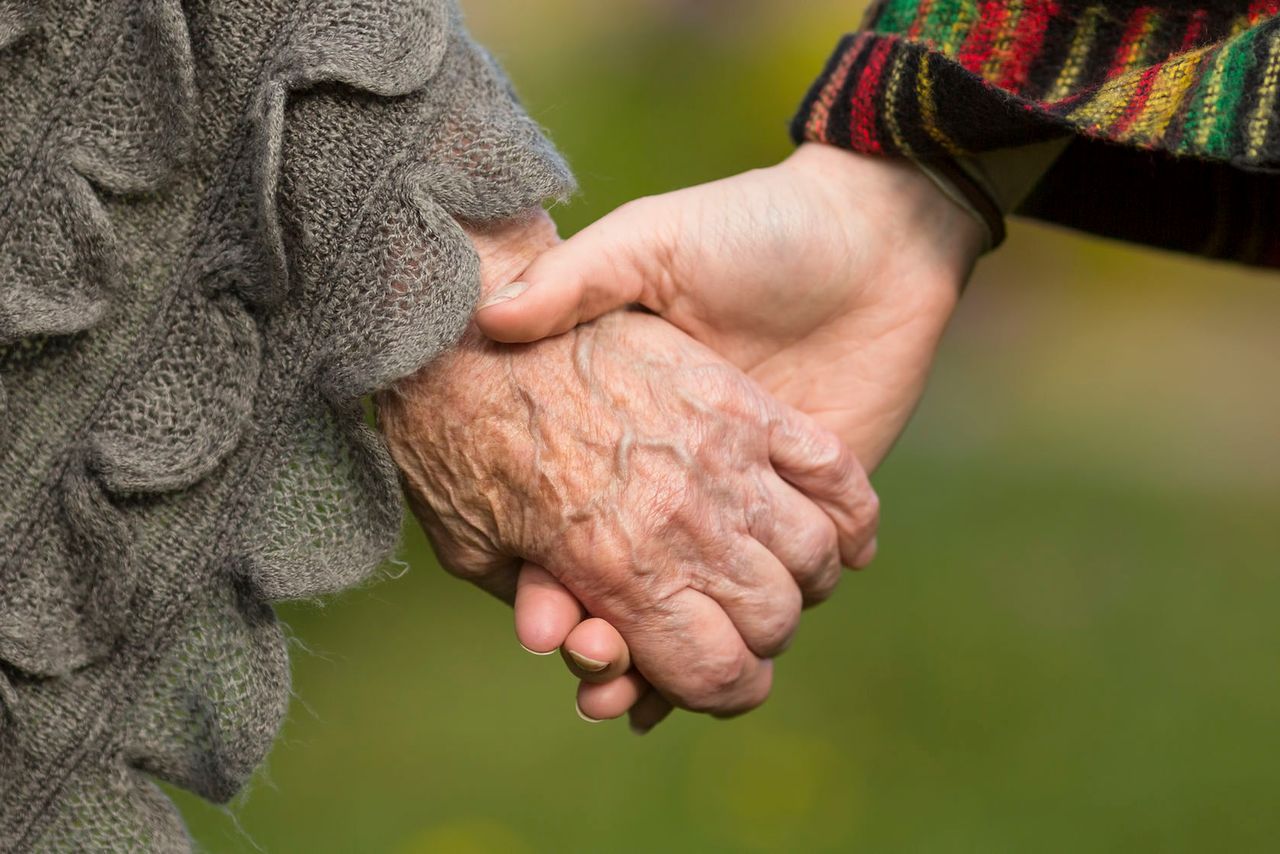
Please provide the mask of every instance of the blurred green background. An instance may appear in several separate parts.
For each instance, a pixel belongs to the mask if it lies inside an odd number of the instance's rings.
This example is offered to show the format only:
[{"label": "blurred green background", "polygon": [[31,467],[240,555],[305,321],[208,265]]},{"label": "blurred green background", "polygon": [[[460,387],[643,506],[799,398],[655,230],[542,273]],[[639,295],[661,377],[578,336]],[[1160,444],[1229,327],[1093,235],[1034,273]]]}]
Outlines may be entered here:
[{"label": "blurred green background", "polygon": [[[913,426],[876,479],[885,504],[881,559],[808,617],[792,651],[780,660],[774,698],[759,712],[731,723],[677,716],[643,739],[619,723],[588,726],[573,714],[573,683],[556,659],[533,658],[514,644],[508,611],[437,569],[416,526],[407,530],[406,574],[327,602],[283,609],[294,634],[295,703],[279,744],[249,792],[227,810],[180,798],[200,845],[209,852],[367,852],[930,851],[1273,851],[1280,836],[1280,619],[1280,456],[1279,278],[1123,247],[1026,224],[1015,226],[1007,248],[982,266],[946,343],[931,390]],[[627,199],[773,162],[787,153],[786,120],[839,34],[857,24],[862,4],[829,0],[647,0],[465,0],[473,30],[503,60],[530,108],[572,160],[584,190],[578,202],[554,212],[567,234]]]}]

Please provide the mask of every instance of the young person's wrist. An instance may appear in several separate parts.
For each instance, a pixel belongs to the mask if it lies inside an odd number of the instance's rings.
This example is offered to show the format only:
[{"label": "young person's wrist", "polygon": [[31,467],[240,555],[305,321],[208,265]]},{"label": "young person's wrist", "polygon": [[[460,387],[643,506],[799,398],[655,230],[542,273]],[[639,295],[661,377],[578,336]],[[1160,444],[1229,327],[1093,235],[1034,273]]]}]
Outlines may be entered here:
[{"label": "young person's wrist", "polygon": [[848,210],[857,227],[869,231],[867,238],[876,248],[917,269],[924,267],[929,279],[948,283],[953,297],[986,246],[987,233],[982,224],[909,160],[897,157],[865,154],[814,143],[805,143],[784,164],[807,178],[826,198],[835,211]]}]

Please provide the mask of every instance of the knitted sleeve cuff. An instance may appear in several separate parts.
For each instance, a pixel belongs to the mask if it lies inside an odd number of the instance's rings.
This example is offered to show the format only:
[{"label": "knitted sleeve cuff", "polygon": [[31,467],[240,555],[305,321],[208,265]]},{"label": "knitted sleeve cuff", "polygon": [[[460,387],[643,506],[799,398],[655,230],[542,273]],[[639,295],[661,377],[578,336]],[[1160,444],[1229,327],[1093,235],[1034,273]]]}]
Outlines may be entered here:
[{"label": "knitted sleeve cuff", "polygon": [[791,128],[794,139],[838,145],[869,154],[897,154],[916,159],[970,156],[1065,138],[1071,142],[1016,212],[1107,236],[1258,265],[1280,265],[1280,159],[1280,0],[1241,4],[1146,3],[1117,10],[1089,0],[1036,0],[974,4],[919,0],[885,0],[874,5],[862,31],[844,38],[804,100]]}]

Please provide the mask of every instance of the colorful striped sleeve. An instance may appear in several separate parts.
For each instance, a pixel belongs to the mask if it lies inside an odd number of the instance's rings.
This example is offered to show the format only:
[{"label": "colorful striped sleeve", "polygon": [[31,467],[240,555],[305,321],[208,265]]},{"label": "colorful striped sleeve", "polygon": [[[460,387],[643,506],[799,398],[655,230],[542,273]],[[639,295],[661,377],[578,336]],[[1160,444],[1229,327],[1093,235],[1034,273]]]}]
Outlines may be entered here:
[{"label": "colorful striped sleeve", "polygon": [[1220,3],[1044,0],[885,0],[874,5],[862,31],[844,38],[806,98],[792,125],[794,139],[838,145],[866,153],[903,155],[917,158],[970,154],[1029,144],[1068,134],[1074,139],[1018,213],[1111,237],[1257,265],[1280,267],[1280,0]]}]

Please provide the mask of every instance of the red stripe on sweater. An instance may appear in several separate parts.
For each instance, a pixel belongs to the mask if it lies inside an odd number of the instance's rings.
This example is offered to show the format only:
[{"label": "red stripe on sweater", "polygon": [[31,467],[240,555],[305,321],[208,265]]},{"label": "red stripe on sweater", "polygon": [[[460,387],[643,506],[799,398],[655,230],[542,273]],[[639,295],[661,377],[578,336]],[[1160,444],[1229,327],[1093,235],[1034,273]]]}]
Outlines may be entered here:
[{"label": "red stripe on sweater", "polygon": [[1114,55],[1112,65],[1108,72],[1108,79],[1126,71],[1128,61],[1134,49],[1141,40],[1151,17],[1156,14],[1156,10],[1148,5],[1136,9],[1130,19],[1120,43]]},{"label": "red stripe on sweater", "polygon": [[1127,131],[1142,113],[1148,102],[1156,79],[1163,67],[1164,63],[1145,69],[1137,89],[1127,105],[1125,112],[1114,124],[1112,130],[1112,135],[1120,135]]},{"label": "red stripe on sweater", "polygon": [[850,139],[852,149],[866,153],[882,153],[883,149],[876,126],[877,111],[875,100],[893,43],[891,39],[882,39],[876,43],[860,76],[856,90],[852,98],[851,109]]},{"label": "red stripe on sweater", "polygon": [[1189,51],[1199,46],[1206,33],[1208,14],[1207,10],[1199,9],[1192,16],[1189,22],[1179,49],[1179,53]]},{"label": "red stripe on sweater", "polygon": [[958,54],[957,58],[962,66],[976,74],[980,74],[983,66],[992,53],[1002,29],[1006,26],[1010,15],[1010,10],[1007,3],[983,1],[979,3],[979,21],[972,30]]},{"label": "red stripe on sweater", "polygon": [[1043,49],[1045,37],[1051,20],[1059,14],[1060,8],[1056,0],[1030,0],[1019,22],[1009,61],[1005,65],[996,85],[1007,91],[1019,92],[1026,83],[1031,67]]},{"label": "red stripe on sweater", "polygon": [[1256,24],[1262,19],[1274,16],[1280,12],[1280,0],[1254,0],[1250,5],[1248,11],[1248,17],[1250,24]]}]

